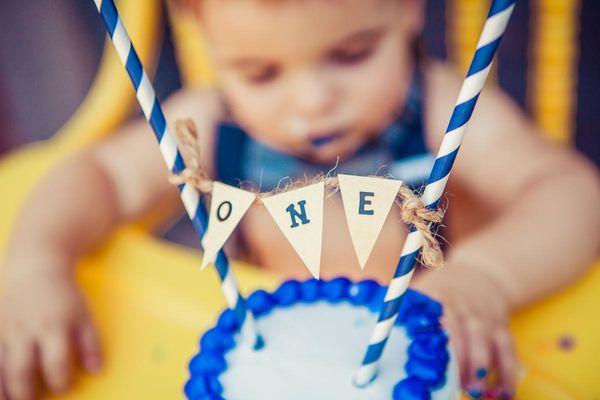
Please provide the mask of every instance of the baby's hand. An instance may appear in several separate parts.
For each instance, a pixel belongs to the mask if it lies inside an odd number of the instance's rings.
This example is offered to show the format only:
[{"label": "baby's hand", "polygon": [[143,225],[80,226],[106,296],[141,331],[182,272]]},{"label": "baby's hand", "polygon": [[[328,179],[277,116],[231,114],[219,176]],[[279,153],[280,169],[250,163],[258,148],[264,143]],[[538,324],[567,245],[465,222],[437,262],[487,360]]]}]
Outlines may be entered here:
[{"label": "baby's hand", "polygon": [[[422,277],[415,279],[414,287],[442,303],[444,308],[443,324],[450,334],[450,343],[458,361],[462,385],[473,398],[481,398],[487,393],[490,397],[504,399],[513,398],[519,366],[508,325],[509,319],[509,308],[507,302],[490,281],[478,274],[471,274],[449,270],[453,267],[448,266],[446,270],[438,272],[427,272]],[[494,378],[493,383],[490,376]]]},{"label": "baby's hand", "polygon": [[0,400],[12,400],[31,399],[36,397],[36,376],[41,376],[49,389],[56,393],[64,390],[70,385],[73,362],[77,357],[88,372],[96,372],[100,366],[100,352],[95,330],[90,319],[82,296],[72,276],[72,272],[50,261],[48,257],[36,257],[28,255],[28,260],[15,265],[6,265],[0,293],[0,365],[2,373],[0,377]]}]

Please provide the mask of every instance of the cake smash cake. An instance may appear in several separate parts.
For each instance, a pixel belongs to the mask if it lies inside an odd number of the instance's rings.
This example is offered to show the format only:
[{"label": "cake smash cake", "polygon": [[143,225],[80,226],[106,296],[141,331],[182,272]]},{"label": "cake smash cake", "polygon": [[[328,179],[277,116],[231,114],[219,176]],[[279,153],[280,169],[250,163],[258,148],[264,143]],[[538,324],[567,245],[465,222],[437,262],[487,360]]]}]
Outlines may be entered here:
[{"label": "cake smash cake", "polygon": [[258,350],[242,338],[232,310],[226,310],[221,314],[215,327],[206,331],[200,341],[200,351],[189,363],[190,377],[184,388],[188,399],[266,400],[275,399],[300,400],[313,399],[344,400],[401,399],[405,400],[420,399],[445,400],[459,398],[458,370],[448,348],[448,337],[439,322],[443,310],[440,304],[413,290],[407,292],[375,380],[363,388],[355,387],[352,378],[361,362],[361,351],[376,323],[376,311],[381,304],[386,290],[372,279],[354,283],[345,278],[338,278],[328,281],[286,281],[271,294],[261,289],[249,295],[246,305],[255,314],[257,327],[265,343]]}]

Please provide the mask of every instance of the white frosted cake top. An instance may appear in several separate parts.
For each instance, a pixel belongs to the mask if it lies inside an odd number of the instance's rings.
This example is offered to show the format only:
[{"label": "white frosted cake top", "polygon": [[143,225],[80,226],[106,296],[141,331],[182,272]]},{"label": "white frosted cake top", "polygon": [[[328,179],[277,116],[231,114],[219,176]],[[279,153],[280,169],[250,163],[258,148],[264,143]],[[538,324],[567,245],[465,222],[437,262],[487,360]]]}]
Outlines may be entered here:
[{"label": "white frosted cake top", "polygon": [[[391,399],[394,386],[406,376],[404,366],[407,360],[407,349],[410,342],[403,327],[395,326],[382,358],[379,375],[367,388],[359,389],[353,385],[352,378],[360,364],[377,317],[365,307],[357,307],[346,303],[332,304],[322,301],[312,304],[297,304],[289,308],[274,308],[270,314],[258,319],[257,323],[267,345],[259,351],[240,344],[226,353],[227,369],[218,377],[224,388],[223,397],[228,400],[290,400],[325,399],[356,400]],[[432,400],[458,399],[459,390],[457,367],[451,356],[446,373],[446,384],[432,392]]]}]

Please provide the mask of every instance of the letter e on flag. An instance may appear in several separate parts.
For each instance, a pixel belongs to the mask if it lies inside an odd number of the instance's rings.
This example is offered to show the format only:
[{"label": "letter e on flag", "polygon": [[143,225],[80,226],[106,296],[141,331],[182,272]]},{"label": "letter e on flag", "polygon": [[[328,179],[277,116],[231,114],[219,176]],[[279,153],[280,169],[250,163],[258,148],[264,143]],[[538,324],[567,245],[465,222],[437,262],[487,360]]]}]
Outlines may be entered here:
[{"label": "letter e on flag", "polygon": [[403,181],[380,178],[338,174],[338,178],[346,217],[352,241],[361,269],[363,269],[370,255],[401,185]]}]

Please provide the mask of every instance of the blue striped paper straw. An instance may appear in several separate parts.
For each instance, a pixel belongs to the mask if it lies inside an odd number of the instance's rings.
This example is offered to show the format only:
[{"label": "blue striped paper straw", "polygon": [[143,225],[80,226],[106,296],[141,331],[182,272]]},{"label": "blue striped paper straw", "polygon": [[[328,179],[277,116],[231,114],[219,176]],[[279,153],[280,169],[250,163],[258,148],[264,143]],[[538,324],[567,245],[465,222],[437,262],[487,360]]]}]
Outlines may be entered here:
[{"label": "blue striped paper straw", "polygon": [[[136,52],[113,0],[94,0],[110,37],[120,58],[126,69],[136,92],[136,96],[146,118],[152,127],[159,145],[161,153],[169,170],[175,174],[179,174],[186,168],[176,143],[166,123],[163,112],[152,85],[146,73]],[[229,307],[233,310],[245,339],[251,341],[256,349],[262,346],[262,339],[255,329],[254,317],[245,304],[245,300],[241,295],[228,260],[224,252],[220,251],[216,257],[215,264],[221,283],[221,287]],[[200,199],[200,195],[195,188],[187,184],[181,184],[179,188],[182,201],[198,235],[202,238],[208,225],[208,214]]]},{"label": "blue striped paper straw", "polygon": [[[468,124],[491,67],[492,61],[515,6],[516,0],[494,0],[482,32],[466,78],[461,89],[448,126],[422,197],[424,204],[431,209],[435,209],[440,201]],[[423,237],[413,226],[408,234],[393,278],[388,287],[380,312],[379,317],[371,336],[367,350],[361,366],[354,378],[355,384],[360,387],[365,386],[376,377],[381,356],[395,321],[405,293],[414,270],[414,265],[423,244]]]}]

